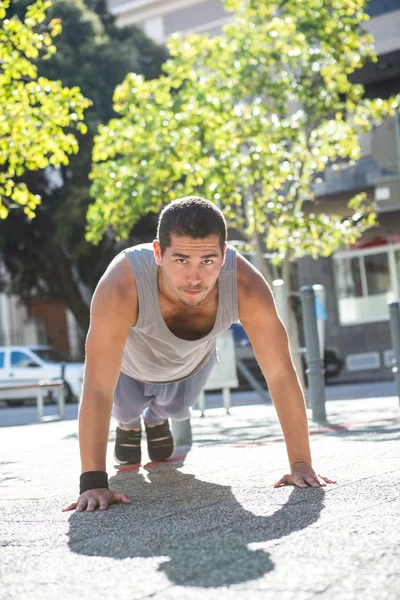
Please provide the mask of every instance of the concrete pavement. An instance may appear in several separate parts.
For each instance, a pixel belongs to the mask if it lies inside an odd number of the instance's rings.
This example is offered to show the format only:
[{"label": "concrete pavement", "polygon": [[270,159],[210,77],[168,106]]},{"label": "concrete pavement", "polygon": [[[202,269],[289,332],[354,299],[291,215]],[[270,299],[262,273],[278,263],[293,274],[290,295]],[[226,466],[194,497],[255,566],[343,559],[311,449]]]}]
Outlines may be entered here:
[{"label": "concrete pavement", "polygon": [[322,489],[273,488],[273,483],[287,471],[287,455],[274,409],[271,405],[234,406],[230,417],[220,408],[209,409],[203,419],[196,410],[192,419],[194,446],[185,457],[178,447],[175,459],[167,464],[145,464],[138,469],[115,469],[113,462],[114,422],[110,434],[108,465],[111,487],[126,492],[134,504],[113,506],[107,511],[89,514],[61,513],[61,507],[76,499],[79,473],[76,407],[67,407],[71,420],[0,428],[0,498],[1,520],[0,549],[0,599],[109,598],[166,600],[263,599],[305,600],[317,598],[397,600],[400,596],[400,453],[399,449],[400,413],[396,396],[327,401],[330,428],[321,428],[310,422],[313,458],[316,471],[339,481]]}]

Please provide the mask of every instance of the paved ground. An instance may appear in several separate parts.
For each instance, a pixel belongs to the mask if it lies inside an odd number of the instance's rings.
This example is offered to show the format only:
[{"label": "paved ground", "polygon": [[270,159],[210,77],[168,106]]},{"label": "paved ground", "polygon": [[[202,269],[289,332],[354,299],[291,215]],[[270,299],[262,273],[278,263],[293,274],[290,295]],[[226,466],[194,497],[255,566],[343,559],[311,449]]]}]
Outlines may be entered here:
[{"label": "paved ground", "polygon": [[[0,599],[115,598],[164,600],[265,599],[399,600],[400,594],[400,454],[399,450],[400,412],[396,396],[327,401],[330,426],[322,431],[310,422],[314,466],[319,473],[338,479],[338,483],[323,489],[272,488],[273,482],[287,471],[285,448],[273,407],[259,404],[235,406],[230,417],[220,408],[209,409],[203,419],[196,410],[192,419],[195,444],[186,457],[180,457],[183,449],[178,449],[176,460],[167,464],[145,464],[140,469],[115,471],[112,455],[114,432],[110,433],[108,468],[113,489],[126,491],[134,504],[113,506],[107,512],[90,514],[62,513],[60,508],[76,498],[79,469],[75,407],[68,407],[69,421],[3,427],[0,431],[0,506],[2,523],[0,537]],[[35,409],[12,409],[14,415],[31,410],[31,423]],[[0,409],[0,422],[4,417],[10,409]]]}]

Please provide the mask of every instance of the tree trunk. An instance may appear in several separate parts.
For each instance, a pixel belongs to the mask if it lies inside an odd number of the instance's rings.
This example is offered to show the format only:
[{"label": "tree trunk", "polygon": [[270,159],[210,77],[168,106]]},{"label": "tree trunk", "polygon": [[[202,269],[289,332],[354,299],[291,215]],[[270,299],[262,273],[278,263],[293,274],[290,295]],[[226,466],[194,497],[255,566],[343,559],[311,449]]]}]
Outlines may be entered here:
[{"label": "tree trunk", "polygon": [[263,253],[256,231],[252,238],[248,240],[251,244],[255,251],[258,263],[257,267],[261,272],[271,287],[272,287],[273,277],[273,273],[269,263],[264,260]]},{"label": "tree trunk", "polygon": [[27,223],[21,215],[10,216],[3,233],[2,229],[2,245],[1,249],[4,256],[4,262],[11,276],[11,291],[17,294],[26,302],[34,292],[45,297],[63,302],[72,312],[81,330],[86,333],[89,323],[90,290],[86,290],[81,280],[80,274],[72,256],[62,242],[57,240],[56,229],[54,222],[46,209],[39,209],[35,218],[32,222]]}]

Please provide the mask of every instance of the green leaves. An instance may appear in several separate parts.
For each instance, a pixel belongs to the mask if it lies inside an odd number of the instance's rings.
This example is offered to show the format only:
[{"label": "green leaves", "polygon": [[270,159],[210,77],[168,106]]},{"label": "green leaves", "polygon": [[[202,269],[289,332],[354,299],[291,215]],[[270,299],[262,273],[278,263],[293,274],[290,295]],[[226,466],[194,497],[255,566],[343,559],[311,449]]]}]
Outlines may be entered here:
[{"label": "green leaves", "polygon": [[24,21],[15,16],[6,20],[6,9],[9,5],[9,0],[2,0],[0,6],[0,108],[0,218],[6,218],[13,203],[23,206],[25,214],[30,218],[34,217],[36,208],[40,201],[40,197],[29,192],[27,186],[17,180],[25,170],[34,170],[43,169],[49,165],[57,166],[68,164],[68,156],[78,151],[78,142],[70,130],[74,129],[84,134],[86,129],[83,123],[84,111],[91,103],[81,95],[79,88],[66,88],[58,81],[52,81],[43,77],[38,77],[36,63],[54,53],[53,39],[61,30],[60,20],[53,19],[47,28],[43,26],[50,2],[38,1],[28,7]]},{"label": "green leaves", "polygon": [[339,215],[313,214],[314,182],[327,166],[339,161],[342,167],[360,157],[358,135],[393,112],[399,99],[369,100],[363,99],[363,86],[351,82],[348,76],[370,59],[375,59],[371,36],[363,30],[365,0],[321,0],[273,2],[269,0],[229,0],[225,6],[236,13],[224,27],[224,35],[211,38],[203,35],[173,36],[167,45],[171,56],[158,80],[148,81],[131,73],[115,91],[115,109],[121,116],[100,129],[95,141],[92,195],[96,199],[88,214],[88,239],[96,244],[109,226],[121,237],[126,237],[140,217],[150,211],[157,211],[170,200],[185,194],[200,193],[221,206],[231,227],[236,227],[251,244],[261,237],[279,262],[287,255],[294,259],[306,254],[326,255],[342,244],[352,243],[374,220],[372,208],[356,200],[350,207],[347,221]]}]

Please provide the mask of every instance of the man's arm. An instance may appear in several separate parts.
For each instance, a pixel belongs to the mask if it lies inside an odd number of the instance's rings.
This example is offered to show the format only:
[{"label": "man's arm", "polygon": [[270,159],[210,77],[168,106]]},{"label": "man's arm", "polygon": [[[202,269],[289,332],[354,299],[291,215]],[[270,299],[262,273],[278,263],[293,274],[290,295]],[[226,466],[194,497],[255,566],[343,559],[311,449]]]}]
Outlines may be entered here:
[{"label": "man's arm", "polygon": [[[82,473],[106,472],[106,454],[114,392],[119,376],[123,353],[129,330],[137,321],[138,305],[136,283],[127,258],[119,257],[109,267],[96,288],[91,305],[90,325],[86,342],[86,356],[82,396],[79,413],[79,438]],[[77,511],[94,509],[98,504],[100,508],[106,508],[111,501],[115,501],[110,490],[95,497],[86,492],[77,501],[64,510],[77,507]]]},{"label": "man's arm", "polygon": [[292,482],[301,487],[326,485],[320,482],[312,467],[308,428],[304,396],[291,358],[286,330],[277,313],[273,296],[269,286],[262,275],[247,261],[242,256],[238,255],[237,263],[239,319],[248,336],[258,363],[268,383],[268,388],[271,394],[284,435],[292,475],[285,475],[276,485]]}]

